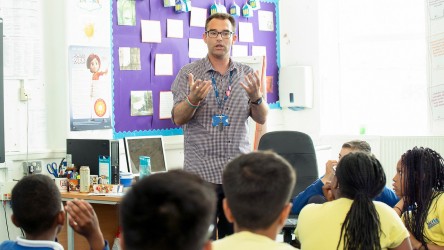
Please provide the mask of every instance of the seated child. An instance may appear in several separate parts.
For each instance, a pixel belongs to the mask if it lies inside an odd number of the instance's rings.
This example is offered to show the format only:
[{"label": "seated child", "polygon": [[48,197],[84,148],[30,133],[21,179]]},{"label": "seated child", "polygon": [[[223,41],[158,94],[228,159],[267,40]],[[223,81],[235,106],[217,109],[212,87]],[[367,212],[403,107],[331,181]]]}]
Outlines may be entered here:
[{"label": "seated child", "polygon": [[[0,246],[0,250],[20,249],[22,250],[29,249],[48,250],[50,249],[63,250],[62,245],[55,241],[65,222],[65,214],[59,190],[52,179],[48,176],[36,174],[24,177],[16,184],[12,190],[11,202],[12,212],[11,219],[14,225],[22,229],[24,233],[24,237],[17,237],[17,241],[4,241]],[[75,200],[68,202],[66,208],[70,217],[70,224],[76,232],[85,237],[88,241],[92,250],[98,250],[109,249],[108,245],[105,241],[99,227],[98,219],[90,204],[84,201]]]},{"label": "seated child", "polygon": [[301,249],[375,249],[387,249],[408,250],[412,249],[408,232],[398,215],[386,204],[373,200],[382,190],[386,183],[386,176],[380,163],[375,157],[363,152],[352,152],[341,158],[336,168],[332,182],[332,190],[335,200],[321,204],[309,204],[303,208],[299,216],[295,234],[301,244]]},{"label": "seated child", "polygon": [[415,147],[403,154],[397,164],[397,169],[395,177],[393,179],[393,186],[396,193],[401,199],[394,209],[403,218],[405,225],[410,233],[410,240],[414,249],[444,249],[444,160],[440,154],[429,148]]},{"label": "seated child", "polygon": [[212,187],[197,176],[182,170],[174,170],[163,173],[153,174],[138,181],[124,197],[120,207],[120,219],[122,227],[121,240],[122,249],[131,250],[147,249],[152,250],[192,250],[211,249],[210,235],[213,230],[212,224],[216,208],[216,196]]},{"label": "seated child", "polygon": [[289,163],[281,157],[271,152],[259,151],[239,156],[232,161],[228,163],[223,173],[223,187],[226,197],[223,201],[223,208],[228,221],[234,224],[235,233],[222,239],[213,242],[213,250],[220,250],[247,249],[264,250],[278,250],[295,249],[289,244],[280,242],[276,242],[276,236],[282,230],[291,208],[290,198],[295,182],[295,172]]},{"label": "seated child", "polygon": [[[336,160],[329,160],[326,164],[326,173],[322,178],[318,179],[295,197],[293,200],[292,214],[299,214],[303,207],[309,203],[321,203],[332,200],[330,189],[330,181],[333,175],[333,167],[337,165],[339,160],[343,157],[351,152],[355,152],[359,151],[371,154],[371,148],[369,144],[365,141],[357,140],[353,140],[343,144],[340,152],[339,153],[338,161]],[[376,201],[380,201],[392,207],[396,204],[399,200],[395,194],[390,188],[384,187],[381,193],[375,199]],[[315,200],[317,202],[310,202]]]}]

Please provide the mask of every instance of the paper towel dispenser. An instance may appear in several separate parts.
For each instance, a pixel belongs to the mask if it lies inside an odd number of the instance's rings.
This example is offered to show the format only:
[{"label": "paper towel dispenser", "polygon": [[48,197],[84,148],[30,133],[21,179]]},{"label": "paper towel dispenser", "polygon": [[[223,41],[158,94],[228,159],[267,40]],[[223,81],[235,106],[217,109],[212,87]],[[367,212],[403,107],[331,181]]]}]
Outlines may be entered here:
[{"label": "paper towel dispenser", "polygon": [[312,67],[308,66],[284,66],[280,68],[279,77],[279,94],[280,106],[284,108],[295,107],[301,107],[312,108],[313,104],[313,76]]}]

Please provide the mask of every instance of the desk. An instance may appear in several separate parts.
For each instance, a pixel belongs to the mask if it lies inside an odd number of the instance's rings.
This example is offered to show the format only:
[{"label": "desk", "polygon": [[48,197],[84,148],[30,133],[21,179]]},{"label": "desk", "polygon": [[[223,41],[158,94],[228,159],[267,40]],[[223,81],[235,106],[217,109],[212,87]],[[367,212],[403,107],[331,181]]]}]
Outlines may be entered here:
[{"label": "desk", "polygon": [[[62,201],[66,202],[75,199],[82,199],[90,203],[93,207],[98,217],[101,230],[105,240],[107,240],[111,249],[119,224],[119,204],[122,198],[123,197],[101,196],[91,196],[86,193],[70,192],[66,193],[61,193]],[[69,225],[66,219],[66,224],[58,236],[59,243],[63,245],[64,249],[71,250],[79,249],[80,250],[89,249],[89,244],[83,236],[74,233],[73,229]]]}]

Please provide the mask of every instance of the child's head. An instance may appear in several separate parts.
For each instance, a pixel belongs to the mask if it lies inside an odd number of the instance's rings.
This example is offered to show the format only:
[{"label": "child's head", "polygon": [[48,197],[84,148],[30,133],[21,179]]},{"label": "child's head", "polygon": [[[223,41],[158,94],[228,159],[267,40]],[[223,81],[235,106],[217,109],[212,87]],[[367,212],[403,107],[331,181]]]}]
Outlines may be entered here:
[{"label": "child's head", "polygon": [[415,202],[426,193],[430,193],[433,191],[444,191],[444,161],[440,154],[429,148],[415,147],[403,154],[397,164],[397,172],[394,178],[394,187],[396,194],[400,197],[408,197],[408,201]]},{"label": "child's head", "polygon": [[342,145],[341,150],[339,154],[339,159],[340,159],[347,154],[351,152],[359,151],[369,153],[367,154],[371,154],[371,148],[369,144],[365,141],[359,140],[353,140],[348,142],[347,142]]},{"label": "child's head", "polygon": [[[336,191],[335,197],[345,197],[354,200],[347,214],[341,227],[340,239],[338,244],[338,248],[343,240],[344,249],[380,249],[380,223],[373,200],[376,197],[381,193],[386,183],[386,177],[383,169],[379,161],[373,156],[365,152],[357,151],[359,152],[352,152],[344,156],[338,163],[332,183],[332,186]],[[365,225],[365,230],[356,230],[357,228],[362,229],[362,225]]]},{"label": "child's head", "polygon": [[57,226],[56,220],[62,210],[61,196],[59,191],[53,180],[48,176],[36,174],[34,175],[26,176],[17,183],[12,190],[11,205],[13,214],[12,216],[12,220],[16,226],[22,228],[27,235],[38,235],[43,233],[55,226]]},{"label": "child's head", "polygon": [[291,166],[286,160],[274,153],[270,152],[259,151],[242,155],[236,158],[227,165],[223,173],[223,187],[226,198],[226,202],[234,218],[236,224],[241,228],[252,230],[259,229],[267,229],[277,220],[284,208],[289,203],[291,194],[295,185],[296,174]]},{"label": "child's head", "polygon": [[430,209],[437,196],[441,195],[444,190],[444,161],[440,154],[429,148],[415,147],[403,154],[398,162],[396,174],[393,180],[393,186],[396,193],[404,201],[404,205],[403,209],[411,208],[410,213],[404,213],[404,220],[406,227],[409,231],[416,239],[424,244],[427,240],[425,236],[424,229]]},{"label": "child's head", "polygon": [[95,73],[99,71],[101,64],[101,62],[99,56],[95,54],[90,54],[87,59],[87,67],[90,71],[91,73]]},{"label": "child's head", "polygon": [[378,160],[373,156],[365,152],[358,151],[356,152],[352,152],[344,156],[339,162],[333,180],[332,187],[339,186],[341,197],[346,197],[354,200],[358,195],[365,195],[371,200],[378,196],[382,191],[386,183],[386,176],[382,166]]},{"label": "child's head", "polygon": [[122,227],[123,241],[126,250],[137,249],[182,249],[186,250],[201,249],[208,240],[211,232],[209,230],[215,214],[216,198],[214,189],[197,176],[180,170],[174,170],[164,173],[153,174],[138,181],[125,196],[120,207],[120,219]]}]

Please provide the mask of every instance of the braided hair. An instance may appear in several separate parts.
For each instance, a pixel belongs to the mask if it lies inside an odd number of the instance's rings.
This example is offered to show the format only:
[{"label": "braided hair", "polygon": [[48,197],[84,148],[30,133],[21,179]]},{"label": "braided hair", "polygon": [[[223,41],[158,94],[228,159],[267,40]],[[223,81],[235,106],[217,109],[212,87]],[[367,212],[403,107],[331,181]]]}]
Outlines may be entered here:
[{"label": "braided hair", "polygon": [[430,241],[424,233],[424,229],[428,212],[434,200],[444,192],[444,161],[440,154],[429,148],[415,147],[409,150],[401,156],[401,167],[403,170],[404,178],[401,178],[404,183],[404,188],[403,192],[404,204],[403,210],[410,212],[404,213],[405,219],[405,226],[414,236],[419,241],[428,249],[426,242]]},{"label": "braided hair", "polygon": [[379,216],[373,203],[373,199],[381,193],[386,183],[386,177],[383,169],[380,163],[374,156],[361,152],[354,152],[346,155],[342,158],[337,167],[336,175],[340,193],[342,197],[348,198],[354,200],[341,227],[340,239],[337,246],[338,250],[342,240],[344,240],[344,249],[353,249],[368,250],[381,249],[380,240],[381,229]]}]

